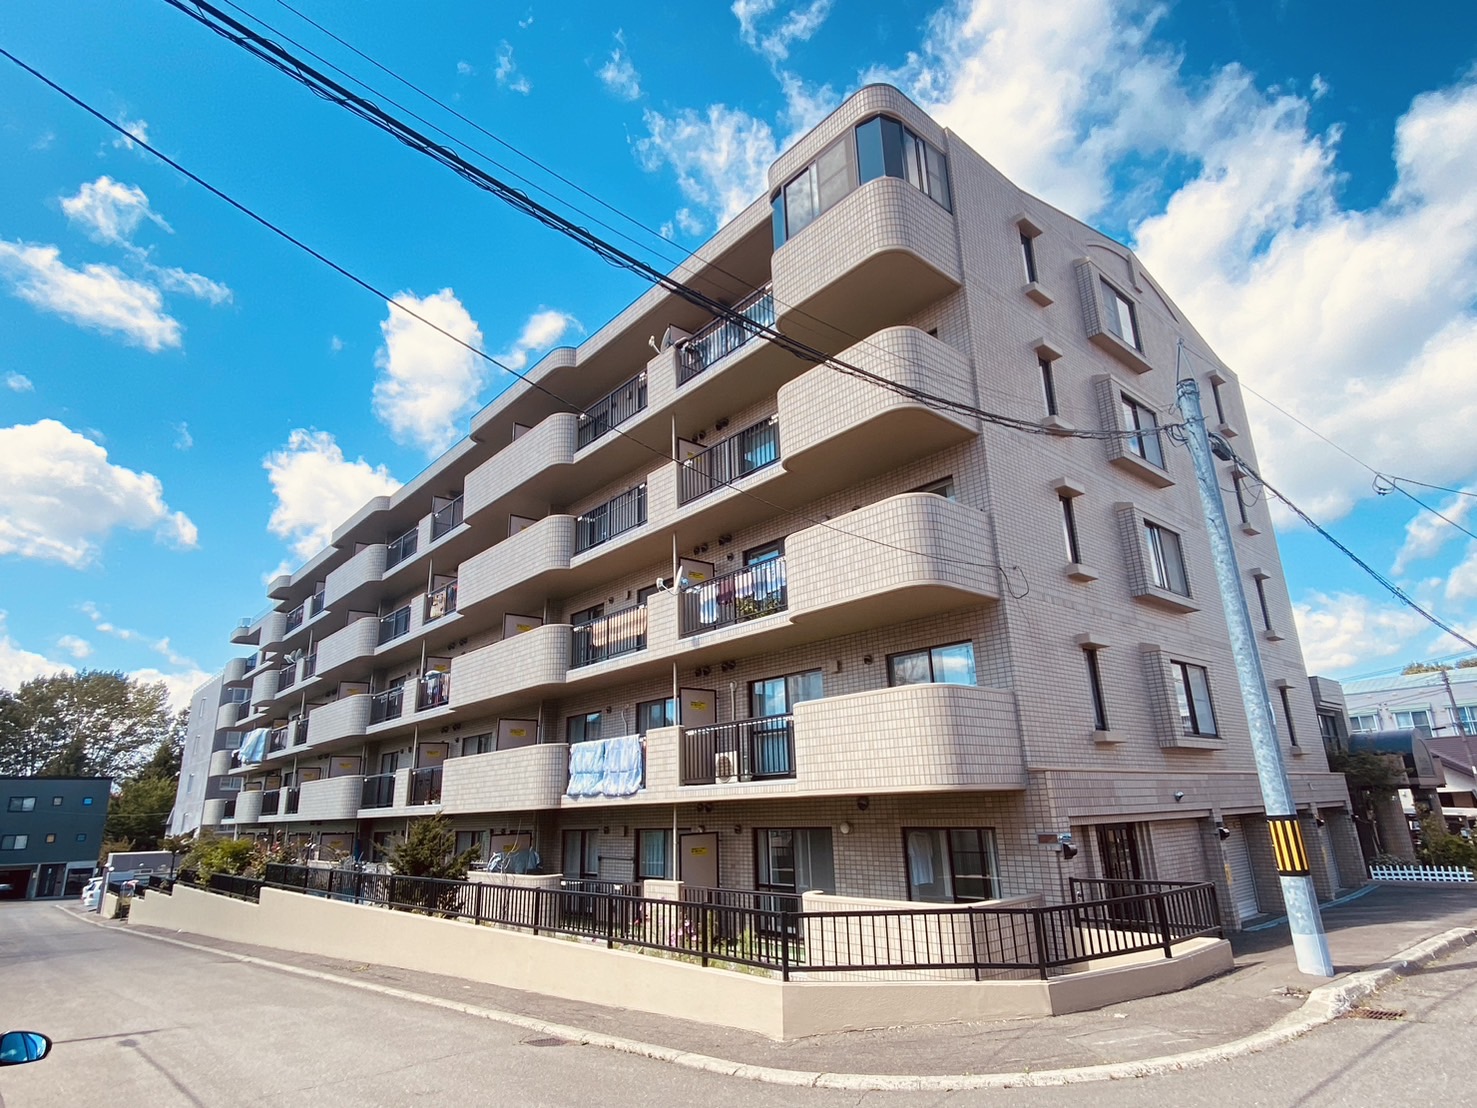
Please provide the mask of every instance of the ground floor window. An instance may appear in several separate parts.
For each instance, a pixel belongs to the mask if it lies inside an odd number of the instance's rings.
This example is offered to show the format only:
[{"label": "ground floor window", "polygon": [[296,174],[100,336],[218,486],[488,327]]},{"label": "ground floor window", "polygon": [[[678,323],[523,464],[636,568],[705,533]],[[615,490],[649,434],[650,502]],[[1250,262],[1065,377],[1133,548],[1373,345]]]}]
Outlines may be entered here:
[{"label": "ground floor window", "polygon": [[672,863],[672,833],[670,829],[638,830],[637,869],[637,879],[669,879],[673,878]]},{"label": "ground floor window", "polygon": [[998,899],[994,834],[992,830],[979,828],[904,828],[903,841],[910,900],[937,903],[958,903]]},{"label": "ground floor window", "polygon": [[600,874],[600,859],[598,837],[599,833],[596,829],[565,830],[562,841],[562,874],[567,879],[581,879],[598,878]]},{"label": "ground floor window", "polygon": [[476,849],[475,857],[479,861],[485,861],[489,858],[491,834],[490,830],[456,831],[455,852],[458,856],[469,850]]},{"label": "ground floor window", "polygon": [[831,828],[755,828],[756,888],[766,891],[800,893],[807,891],[836,892],[832,833]]},{"label": "ground floor window", "polygon": [[374,831],[370,838],[370,861],[375,864],[389,861],[397,837],[394,831]]}]

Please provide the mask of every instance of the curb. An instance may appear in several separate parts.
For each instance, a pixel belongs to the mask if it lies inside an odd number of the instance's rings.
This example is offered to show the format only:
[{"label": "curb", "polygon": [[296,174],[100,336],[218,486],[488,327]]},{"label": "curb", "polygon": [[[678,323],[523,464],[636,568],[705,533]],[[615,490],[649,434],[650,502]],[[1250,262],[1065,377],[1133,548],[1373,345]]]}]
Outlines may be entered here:
[{"label": "curb", "polygon": [[[1260,1052],[1299,1037],[1353,1009],[1359,1000],[1389,985],[1423,965],[1477,941],[1477,928],[1453,928],[1399,953],[1383,963],[1313,990],[1300,1008],[1264,1030],[1218,1046],[1138,1061],[1032,1072],[946,1075],[862,1074],[796,1070],[747,1064],[540,1020],[516,1013],[469,1004],[278,962],[166,936],[124,928],[114,928],[128,934],[290,974],[440,1008],[553,1037],[701,1071],[781,1086],[827,1088],[853,1091],[958,1091],[1000,1088],[1059,1086],[1142,1077],[1181,1071]],[[89,919],[58,904],[58,910],[94,926],[107,927],[103,921]]]}]

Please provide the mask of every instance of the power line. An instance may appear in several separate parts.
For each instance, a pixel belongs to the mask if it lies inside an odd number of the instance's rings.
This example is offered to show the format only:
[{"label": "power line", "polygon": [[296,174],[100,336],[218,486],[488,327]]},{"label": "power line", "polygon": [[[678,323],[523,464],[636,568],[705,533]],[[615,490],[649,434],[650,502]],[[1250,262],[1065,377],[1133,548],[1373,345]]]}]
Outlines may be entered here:
[{"label": "power line", "polygon": [[[487,353],[441,327],[371,283],[338,263],[196,174],[0,46],[0,55],[27,72],[102,123],[160,160],[261,226],[309,255],[356,285],[466,349],[473,354],[569,408],[580,408],[526,374],[513,369]],[[815,519],[796,509],[777,504],[751,491],[737,487],[735,480],[710,479],[713,488],[727,487],[785,516],[790,516],[840,535],[858,539],[870,544],[908,554],[920,554],[915,550],[837,527],[825,520]],[[1016,600],[1029,595],[1029,584],[1021,567],[969,561],[938,555],[929,555],[947,563],[969,567],[996,570],[1004,579],[1007,592]],[[644,442],[618,427],[612,427],[611,432],[627,438],[659,458],[683,464],[683,460]],[[1018,574],[1026,588],[1018,593],[1014,591],[1010,573]]]},{"label": "power line", "polygon": [[1410,484],[1459,496],[1477,498],[1477,492],[1467,489],[1461,489],[1432,484],[1405,477],[1390,475],[1380,475],[1392,484]]}]

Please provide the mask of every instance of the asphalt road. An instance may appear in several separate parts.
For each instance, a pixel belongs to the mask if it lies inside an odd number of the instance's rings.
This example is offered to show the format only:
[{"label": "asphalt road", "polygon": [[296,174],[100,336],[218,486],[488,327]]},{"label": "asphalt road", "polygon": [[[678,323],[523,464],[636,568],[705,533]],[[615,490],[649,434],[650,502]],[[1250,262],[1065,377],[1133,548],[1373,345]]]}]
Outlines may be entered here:
[{"label": "asphalt road", "polygon": [[51,1057],[37,1064],[0,1070],[0,1103],[7,1108],[114,1106],[350,1105],[371,1108],[394,1105],[644,1105],[877,1105],[1134,1106],[1322,1106],[1470,1102],[1470,1060],[1477,1055],[1477,949],[1471,948],[1406,980],[1370,1003],[1406,1013],[1398,1022],[1346,1018],[1279,1049],[1194,1071],[1129,1081],[1070,1087],[941,1093],[863,1093],[779,1087],[712,1075],[596,1048],[540,1044],[534,1035],[495,1022],[301,977],[88,924],[47,904],[7,903],[0,907],[0,1026],[43,1031],[57,1040]]}]

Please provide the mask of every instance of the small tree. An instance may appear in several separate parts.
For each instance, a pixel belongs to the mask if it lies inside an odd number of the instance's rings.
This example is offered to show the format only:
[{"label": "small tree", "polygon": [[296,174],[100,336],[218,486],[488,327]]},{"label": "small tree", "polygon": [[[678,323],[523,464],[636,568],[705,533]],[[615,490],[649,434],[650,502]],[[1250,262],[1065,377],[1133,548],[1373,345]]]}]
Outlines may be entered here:
[{"label": "small tree", "polygon": [[1418,853],[1420,860],[1427,865],[1463,867],[1477,872],[1477,845],[1465,838],[1449,833],[1442,818],[1433,814],[1424,816],[1420,822],[1423,841]]},{"label": "small tree", "polygon": [[257,858],[258,852],[257,844],[251,839],[236,840],[220,838],[213,835],[204,835],[196,840],[180,864],[180,871],[194,871],[202,883],[215,873],[240,875],[246,872]]},{"label": "small tree", "polygon": [[468,871],[479,854],[475,846],[458,854],[455,850],[455,832],[443,815],[438,815],[411,823],[408,835],[395,846],[391,854],[390,863],[393,872],[399,875],[448,879],[465,879]]}]

